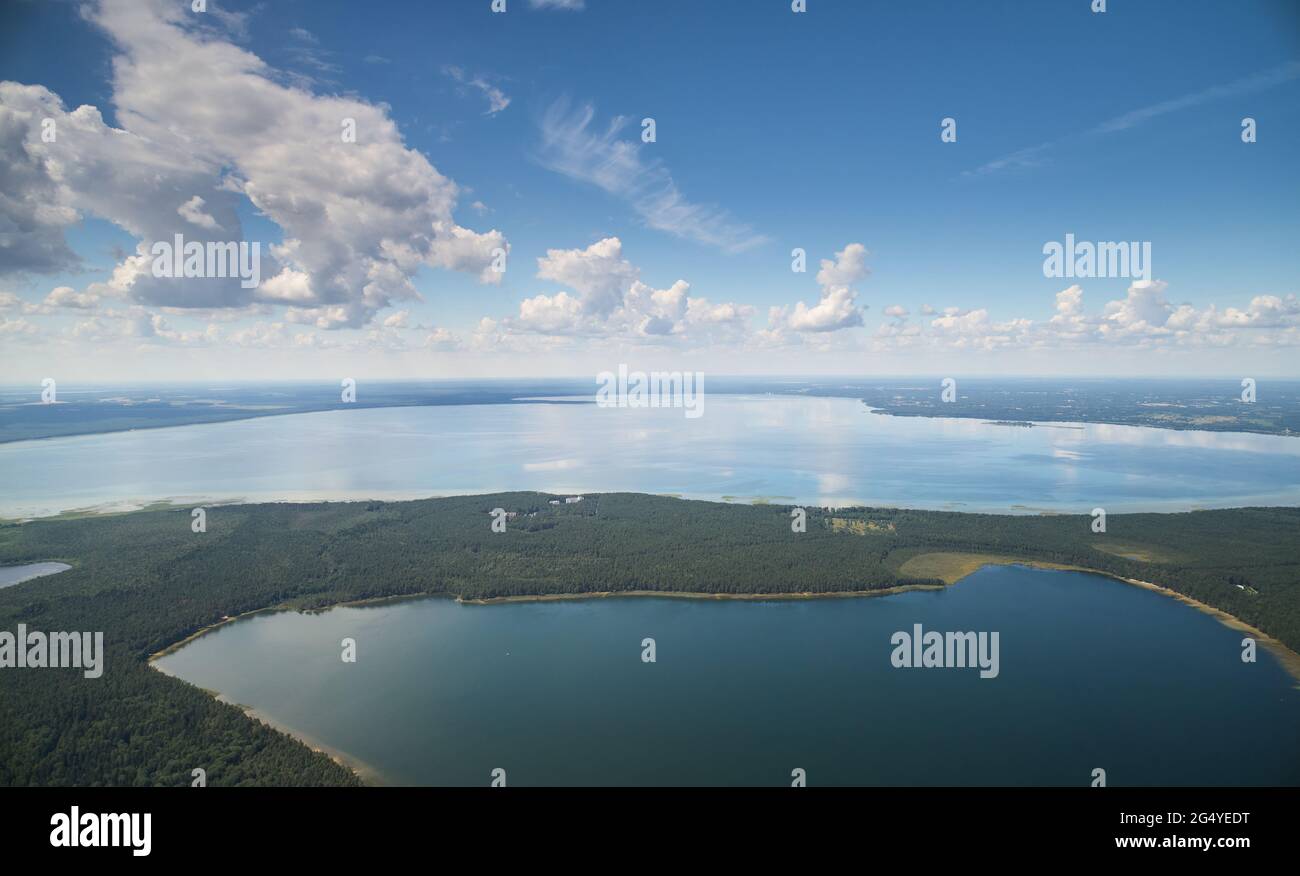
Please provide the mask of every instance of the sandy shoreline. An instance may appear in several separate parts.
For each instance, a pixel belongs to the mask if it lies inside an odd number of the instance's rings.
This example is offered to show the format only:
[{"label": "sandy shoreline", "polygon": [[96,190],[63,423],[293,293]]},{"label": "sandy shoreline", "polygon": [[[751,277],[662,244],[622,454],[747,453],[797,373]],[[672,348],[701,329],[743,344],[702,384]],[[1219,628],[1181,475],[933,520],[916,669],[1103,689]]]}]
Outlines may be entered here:
[{"label": "sandy shoreline", "polygon": [[773,601],[833,598],[855,598],[890,595],[913,590],[943,590],[948,584],[913,584],[870,590],[827,592],[792,592],[739,594],[684,591],[631,590],[627,591],[597,591],[569,594],[547,594],[476,598],[454,597],[457,603],[467,605],[485,605],[532,602],[563,601],[625,597],[653,597],[704,600]]},{"label": "sandy shoreline", "polygon": [[[223,693],[202,689],[219,702],[234,706],[239,709],[248,717],[292,738],[314,751],[325,755],[339,765],[348,770],[367,786],[382,786],[389,783],[381,772],[375,767],[344,751],[331,747],[298,729],[290,726],[255,708],[233,701]],[[149,665],[158,672],[176,678],[180,677],[152,663],[155,657],[160,655],[154,655],[149,658]]]},{"label": "sandy shoreline", "polygon": [[1212,616],[1226,627],[1249,634],[1261,646],[1270,652],[1296,683],[1295,687],[1300,690],[1300,655],[1275,638],[1228,613],[1161,585],[1100,572],[1094,572],[1123,582],[1159,593]]}]

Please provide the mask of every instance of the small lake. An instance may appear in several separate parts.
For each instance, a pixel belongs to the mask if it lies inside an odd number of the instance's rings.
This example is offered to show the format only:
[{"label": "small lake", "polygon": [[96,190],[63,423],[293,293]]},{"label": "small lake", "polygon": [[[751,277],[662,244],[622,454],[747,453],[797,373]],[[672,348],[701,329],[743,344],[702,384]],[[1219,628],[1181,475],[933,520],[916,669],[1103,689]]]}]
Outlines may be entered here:
[{"label": "small lake", "polygon": [[[510,785],[788,785],[793,768],[805,769],[809,785],[1089,785],[1094,767],[1106,769],[1109,785],[1296,785],[1300,777],[1300,691],[1273,656],[1262,649],[1253,665],[1240,661],[1242,635],[1174,599],[1087,573],[990,566],[942,591],[913,591],[883,597],[750,602],[645,597],[464,606],[447,599],[418,599],[309,614],[263,614],[229,624],[158,661],[159,668],[253,708],[280,725],[363,763],[390,784],[487,786],[493,769],[504,768]],[[891,636],[919,624],[926,630],[999,632],[999,675],[982,679],[977,668],[893,668]],[[342,638],[356,639],[357,662],[341,662]],[[642,662],[642,640],[655,638],[656,662]]]},{"label": "small lake", "polygon": [[69,565],[56,562],[42,562],[15,566],[0,566],[0,588],[11,586],[36,578],[58,573],[73,568]]},{"label": "small lake", "polygon": [[1280,436],[1165,430],[1129,426],[1044,424],[1032,427],[998,425],[972,420],[893,417],[871,413],[860,401],[840,398],[709,395],[700,418],[686,418],[682,409],[602,409],[591,403],[478,405],[361,409],[0,444],[0,468],[6,479],[0,517],[34,516],[81,508],[127,508],[166,498],[192,503],[220,500],[274,501],[419,497],[521,490],[567,493],[629,491],[708,499],[830,505],[862,504],[963,511],[1002,512],[1181,511],[1197,508],[1300,504],[1300,438]]}]

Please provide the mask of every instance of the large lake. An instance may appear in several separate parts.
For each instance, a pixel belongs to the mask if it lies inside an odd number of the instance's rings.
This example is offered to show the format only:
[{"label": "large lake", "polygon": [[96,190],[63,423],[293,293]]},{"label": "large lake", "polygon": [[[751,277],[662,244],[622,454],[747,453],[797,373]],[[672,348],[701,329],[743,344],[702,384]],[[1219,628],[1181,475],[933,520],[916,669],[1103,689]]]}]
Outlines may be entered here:
[{"label": "large lake", "polygon": [[[856,784],[1089,785],[1094,768],[1106,769],[1108,785],[1300,784],[1300,690],[1268,652],[1251,665],[1240,661],[1241,634],[1172,599],[1100,576],[1015,567],[986,567],[948,590],[908,592],[884,597],[761,602],[631,598],[470,606],[439,598],[335,609],[320,614],[262,614],[224,626],[159,661],[160,668],[250,707],[319,745],[347,754],[388,784],[487,785],[493,769],[504,768],[510,785],[617,784],[784,785],[802,767],[810,785]],[[999,632],[999,676],[983,680],[974,669],[895,669],[890,636],[919,622],[925,630]],[[357,663],[340,660],[342,638],[357,640]],[[656,663],[641,660],[645,637],[656,639]]]},{"label": "large lake", "polygon": [[1151,511],[1250,505],[1300,504],[1300,438],[1103,425],[1017,427],[954,419],[904,418],[876,415],[853,399],[709,395],[701,418],[688,419],[680,409],[601,409],[590,403],[489,405],[363,409],[0,444],[0,468],[5,477],[0,517],[34,516],[72,509],[130,507],[162,498],[180,501],[393,498],[519,490],[558,492],[629,491],[745,501],[756,499],[823,505],[864,504],[975,511]]}]

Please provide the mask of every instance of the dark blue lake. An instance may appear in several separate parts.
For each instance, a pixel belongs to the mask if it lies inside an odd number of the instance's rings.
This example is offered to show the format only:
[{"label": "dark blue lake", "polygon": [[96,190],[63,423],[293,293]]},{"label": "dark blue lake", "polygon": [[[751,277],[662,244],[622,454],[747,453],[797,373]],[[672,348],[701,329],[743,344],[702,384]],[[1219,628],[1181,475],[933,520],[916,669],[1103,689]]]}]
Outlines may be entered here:
[{"label": "dark blue lake", "polygon": [[[1274,657],[1261,648],[1255,664],[1241,662],[1241,633],[1165,596],[1091,574],[989,566],[944,591],[915,591],[882,597],[755,602],[641,597],[473,606],[428,599],[335,609],[319,614],[268,613],[228,625],[159,660],[160,668],[250,707],[308,740],[364,764],[372,776],[394,784],[488,785],[493,769],[503,768],[510,786],[614,784],[787,785],[795,768],[806,770],[809,785],[1089,785],[1095,768],[1105,769],[1109,785],[1300,785],[1300,690]],[[919,623],[926,630],[999,632],[999,675],[983,679],[976,668],[893,668],[890,637]],[[357,662],[340,660],[342,638],[357,640]],[[656,662],[642,662],[642,640],[655,639]]]}]

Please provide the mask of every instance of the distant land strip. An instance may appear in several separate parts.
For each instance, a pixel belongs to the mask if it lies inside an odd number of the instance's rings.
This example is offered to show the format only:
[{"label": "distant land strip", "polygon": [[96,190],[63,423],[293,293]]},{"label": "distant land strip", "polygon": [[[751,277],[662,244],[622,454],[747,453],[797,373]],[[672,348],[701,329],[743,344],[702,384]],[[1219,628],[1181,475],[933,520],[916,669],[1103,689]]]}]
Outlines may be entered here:
[{"label": "distant land strip", "polygon": [[[952,401],[944,401],[937,381],[912,381],[749,379],[719,377],[705,382],[707,394],[857,399],[873,413],[891,416],[972,419],[993,425],[1029,427],[1035,424],[1107,424],[1178,430],[1251,433],[1294,437],[1300,435],[1300,379],[1263,382],[1258,401],[1246,403],[1232,381],[1129,380],[1039,381],[1020,379],[959,381]],[[250,384],[218,390],[172,386],[127,392],[104,389],[62,393],[55,404],[40,404],[38,393],[0,388],[0,443],[328,411],[399,407],[510,404],[588,404],[594,402],[595,380],[568,379],[551,381],[362,382],[353,401],[343,403],[338,386],[326,384]]]}]

